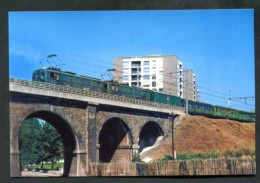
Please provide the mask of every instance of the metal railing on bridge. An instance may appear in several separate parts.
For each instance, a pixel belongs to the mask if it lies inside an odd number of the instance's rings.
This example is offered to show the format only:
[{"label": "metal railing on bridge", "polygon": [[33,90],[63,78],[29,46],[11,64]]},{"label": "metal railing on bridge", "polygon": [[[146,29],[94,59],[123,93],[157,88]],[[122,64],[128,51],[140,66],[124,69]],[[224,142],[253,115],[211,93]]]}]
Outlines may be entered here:
[{"label": "metal railing on bridge", "polygon": [[9,77],[9,83],[12,83],[17,85],[29,87],[39,89],[41,89],[53,91],[60,92],[68,94],[72,94],[97,98],[102,99],[115,101],[132,104],[139,105],[147,106],[166,109],[179,111],[184,112],[184,107],[179,106],[175,106],[151,101],[144,100],[132,98],[123,96],[115,95],[110,94],[101,92],[94,91],[87,89],[83,89],[66,86],[48,83],[35,81],[18,79]]}]

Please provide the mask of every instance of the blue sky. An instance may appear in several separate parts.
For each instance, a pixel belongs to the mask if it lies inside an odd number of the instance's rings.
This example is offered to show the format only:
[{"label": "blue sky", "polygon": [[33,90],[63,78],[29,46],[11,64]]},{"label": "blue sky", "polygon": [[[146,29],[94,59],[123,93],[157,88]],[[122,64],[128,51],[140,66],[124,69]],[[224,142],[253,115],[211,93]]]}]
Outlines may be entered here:
[{"label": "blue sky", "polygon": [[[42,67],[39,61],[44,60],[51,54],[57,54],[59,59],[55,58],[51,59],[52,64],[64,64],[62,70],[74,71],[78,74],[99,78],[108,69],[113,68],[113,61],[115,57],[124,56],[140,56],[162,54],[174,54],[183,62],[188,61],[188,68],[192,69],[197,77],[197,84],[200,91],[200,101],[218,105],[227,106],[228,91],[231,90],[231,97],[247,97],[255,96],[254,59],[254,10],[168,10],[163,11],[100,11],[56,12],[9,12],[9,69],[11,77],[30,79],[34,70]],[[246,110],[254,109],[254,100],[248,99],[246,105],[244,100],[231,100],[231,107]],[[43,66],[48,66],[48,62],[44,62]]]}]

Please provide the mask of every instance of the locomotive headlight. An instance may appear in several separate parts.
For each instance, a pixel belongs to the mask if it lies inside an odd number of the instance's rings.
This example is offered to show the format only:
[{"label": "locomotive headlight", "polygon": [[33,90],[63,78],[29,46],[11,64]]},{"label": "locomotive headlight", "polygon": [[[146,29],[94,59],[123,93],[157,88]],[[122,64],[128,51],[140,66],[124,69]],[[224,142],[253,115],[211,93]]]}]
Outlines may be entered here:
[{"label": "locomotive headlight", "polygon": [[44,73],[41,73],[40,76],[40,80],[43,81],[44,81]]}]

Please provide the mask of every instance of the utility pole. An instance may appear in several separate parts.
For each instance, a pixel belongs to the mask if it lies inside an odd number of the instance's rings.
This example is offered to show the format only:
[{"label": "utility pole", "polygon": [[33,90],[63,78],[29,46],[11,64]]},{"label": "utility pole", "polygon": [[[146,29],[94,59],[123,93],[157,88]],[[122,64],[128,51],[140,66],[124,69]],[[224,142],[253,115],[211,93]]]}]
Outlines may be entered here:
[{"label": "utility pole", "polygon": [[230,89],[229,92],[228,103],[229,109],[230,107]]},{"label": "utility pole", "polygon": [[185,105],[186,109],[186,113],[188,116],[188,73],[187,64],[187,60],[186,62],[186,68],[185,73],[186,71],[185,75],[186,73],[186,107]]},{"label": "utility pole", "polygon": [[172,112],[171,114],[172,128],[172,158],[175,159],[174,146],[174,116]]}]

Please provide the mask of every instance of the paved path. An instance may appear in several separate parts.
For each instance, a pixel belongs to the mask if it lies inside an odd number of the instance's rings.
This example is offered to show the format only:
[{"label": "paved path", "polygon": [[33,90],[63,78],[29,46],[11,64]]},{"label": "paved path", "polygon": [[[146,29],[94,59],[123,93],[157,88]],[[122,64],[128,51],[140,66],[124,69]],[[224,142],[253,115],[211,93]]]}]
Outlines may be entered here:
[{"label": "paved path", "polygon": [[22,177],[54,177],[61,176],[61,174],[59,173],[43,173],[39,172],[27,171],[22,171],[21,174]]}]

